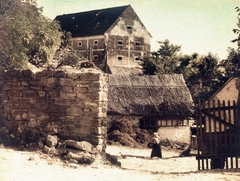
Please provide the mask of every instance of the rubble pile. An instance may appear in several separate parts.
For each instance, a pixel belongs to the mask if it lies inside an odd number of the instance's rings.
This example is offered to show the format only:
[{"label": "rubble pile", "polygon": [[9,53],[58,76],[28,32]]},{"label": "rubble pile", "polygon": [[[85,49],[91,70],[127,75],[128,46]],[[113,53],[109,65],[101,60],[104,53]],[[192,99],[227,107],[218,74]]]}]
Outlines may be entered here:
[{"label": "rubble pile", "polygon": [[151,133],[149,131],[138,128],[133,126],[129,120],[125,118],[122,118],[113,123],[112,124],[110,128],[108,129],[107,142],[109,144],[119,144],[124,146],[137,147],[145,147],[148,143],[151,137]]},{"label": "rubble pile", "polygon": [[39,141],[38,144],[39,148],[45,153],[54,156],[58,156],[62,158],[64,160],[68,161],[72,163],[85,164],[90,164],[94,162],[96,157],[98,153],[97,149],[90,143],[86,141],[80,141],[70,140],[60,141],[60,139],[55,135],[49,135],[44,139]]}]

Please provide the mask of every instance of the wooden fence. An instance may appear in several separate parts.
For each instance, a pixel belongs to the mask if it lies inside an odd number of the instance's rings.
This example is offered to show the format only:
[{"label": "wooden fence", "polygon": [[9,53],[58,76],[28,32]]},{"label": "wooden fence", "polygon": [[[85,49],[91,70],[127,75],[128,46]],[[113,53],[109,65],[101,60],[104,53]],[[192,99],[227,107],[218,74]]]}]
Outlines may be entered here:
[{"label": "wooden fence", "polygon": [[213,101],[205,103],[200,103],[197,107],[196,113],[197,123],[197,132],[198,152],[196,158],[198,162],[198,170],[211,169],[230,169],[239,168],[240,160],[240,123],[239,117],[240,110],[238,105],[233,101],[221,101]]}]

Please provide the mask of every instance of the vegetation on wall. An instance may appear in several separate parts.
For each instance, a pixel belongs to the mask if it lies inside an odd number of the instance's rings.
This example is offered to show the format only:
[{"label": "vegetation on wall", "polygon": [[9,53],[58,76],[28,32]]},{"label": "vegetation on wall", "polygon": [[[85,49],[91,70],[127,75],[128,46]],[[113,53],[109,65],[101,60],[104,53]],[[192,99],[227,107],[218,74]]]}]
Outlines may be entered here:
[{"label": "vegetation on wall", "polygon": [[42,15],[42,9],[35,6],[37,4],[21,2],[20,0],[0,0],[0,61],[2,67],[9,68],[14,68],[27,69],[29,63],[39,67],[47,62],[52,60],[56,50],[60,46],[61,38],[62,33],[61,33],[59,24],[57,22],[47,18]]}]

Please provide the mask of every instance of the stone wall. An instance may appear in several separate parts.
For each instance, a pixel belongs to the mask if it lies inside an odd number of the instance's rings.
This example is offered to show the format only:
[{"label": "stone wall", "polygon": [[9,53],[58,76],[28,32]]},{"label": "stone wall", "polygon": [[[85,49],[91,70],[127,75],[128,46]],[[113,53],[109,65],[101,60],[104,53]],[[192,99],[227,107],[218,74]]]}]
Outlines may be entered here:
[{"label": "stone wall", "polygon": [[6,71],[0,70],[0,142],[7,144],[24,145],[36,142],[49,134],[56,135],[60,138],[65,139],[83,140],[88,141],[94,145],[100,151],[104,151],[106,146],[106,126],[107,104],[107,75],[92,69],[71,72],[45,70],[35,74],[28,70],[22,71],[12,70]]}]

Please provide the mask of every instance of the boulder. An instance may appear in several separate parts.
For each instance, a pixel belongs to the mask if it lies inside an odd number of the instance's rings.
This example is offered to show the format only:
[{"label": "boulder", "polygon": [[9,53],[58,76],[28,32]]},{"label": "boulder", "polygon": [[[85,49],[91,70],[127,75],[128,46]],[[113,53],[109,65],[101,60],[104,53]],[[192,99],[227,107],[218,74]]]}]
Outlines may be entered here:
[{"label": "boulder", "polygon": [[93,155],[89,154],[91,153],[81,152],[76,153],[70,152],[68,152],[67,155],[64,156],[65,159],[70,160],[75,160],[80,164],[90,164],[95,160]]},{"label": "boulder", "polygon": [[73,140],[67,140],[66,143],[66,145],[75,149],[88,152],[90,153],[94,150],[94,146],[90,143],[86,141],[81,141],[81,142]]},{"label": "boulder", "polygon": [[53,147],[57,146],[58,142],[58,137],[56,135],[52,136],[53,135],[48,135],[46,139],[46,145],[51,148],[52,147]]},{"label": "boulder", "polygon": [[43,152],[48,154],[51,150],[51,148],[49,148],[49,147],[45,145],[43,148]]},{"label": "boulder", "polygon": [[44,145],[42,141],[39,141],[38,143],[38,147],[41,149],[45,148],[44,147]]},{"label": "boulder", "polygon": [[58,150],[53,147],[53,149],[52,147],[49,153],[50,154],[57,156],[60,154]]}]

